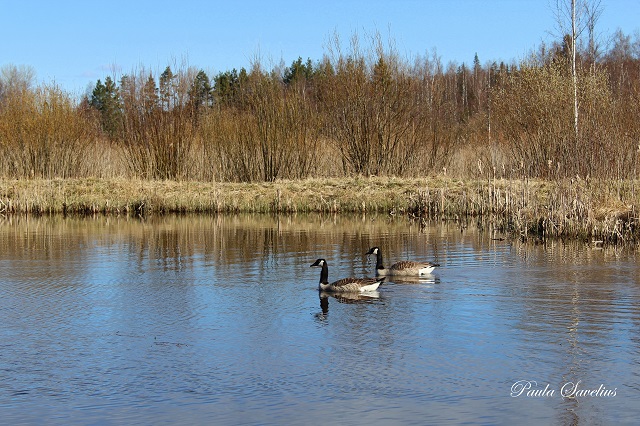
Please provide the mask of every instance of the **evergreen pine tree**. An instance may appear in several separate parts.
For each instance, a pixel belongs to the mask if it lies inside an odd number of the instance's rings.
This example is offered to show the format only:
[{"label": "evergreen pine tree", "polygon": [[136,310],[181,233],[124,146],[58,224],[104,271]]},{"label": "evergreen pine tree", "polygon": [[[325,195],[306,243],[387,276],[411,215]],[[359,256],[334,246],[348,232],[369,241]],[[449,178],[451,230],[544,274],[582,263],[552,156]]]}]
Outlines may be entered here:
[{"label": "evergreen pine tree", "polygon": [[202,107],[207,107],[212,105],[212,88],[208,75],[202,70],[200,70],[194,79],[189,92],[189,100],[192,107],[198,110]]},{"label": "evergreen pine tree", "polygon": [[122,109],[122,105],[118,89],[114,81],[108,76],[105,81],[104,85],[99,79],[91,95],[90,105],[99,111],[101,116],[101,123],[103,131],[112,138],[117,137],[121,128]]},{"label": "evergreen pine tree", "polygon": [[174,106],[175,108],[176,98],[175,77],[169,65],[166,68],[160,76],[160,85],[159,89],[160,95],[160,101],[162,105],[163,109],[167,111],[173,109]]}]

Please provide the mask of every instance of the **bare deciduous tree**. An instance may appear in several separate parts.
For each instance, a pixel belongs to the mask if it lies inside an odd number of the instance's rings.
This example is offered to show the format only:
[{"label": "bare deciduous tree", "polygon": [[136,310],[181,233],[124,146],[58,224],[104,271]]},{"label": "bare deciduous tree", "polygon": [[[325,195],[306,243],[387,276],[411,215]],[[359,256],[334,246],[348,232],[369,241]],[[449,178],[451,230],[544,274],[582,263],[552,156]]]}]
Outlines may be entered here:
[{"label": "bare deciduous tree", "polygon": [[570,34],[570,46],[568,46],[571,50],[571,69],[573,84],[573,122],[575,139],[577,144],[579,137],[579,114],[578,91],[577,56],[577,45],[578,41],[585,29],[588,31],[590,53],[595,53],[595,46],[594,33],[597,20],[601,14],[600,0],[556,0],[556,16],[558,27],[563,38],[565,34]]},{"label": "bare deciduous tree", "polygon": [[25,65],[17,65],[9,64],[4,66],[0,70],[0,100],[10,93],[25,91],[31,88],[34,82],[36,73],[33,67]]}]

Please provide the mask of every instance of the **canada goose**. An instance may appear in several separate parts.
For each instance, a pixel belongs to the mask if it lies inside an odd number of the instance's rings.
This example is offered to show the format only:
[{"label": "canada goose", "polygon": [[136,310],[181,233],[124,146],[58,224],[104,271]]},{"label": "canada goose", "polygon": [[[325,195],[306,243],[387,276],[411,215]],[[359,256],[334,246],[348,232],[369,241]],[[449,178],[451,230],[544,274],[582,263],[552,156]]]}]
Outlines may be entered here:
[{"label": "canada goose", "polygon": [[328,277],[328,266],[325,259],[317,259],[314,263],[309,266],[314,267],[321,267],[321,270],[319,286],[320,291],[335,293],[360,292],[370,292],[376,290],[381,283],[386,279],[384,278],[344,278],[329,284]]},{"label": "canada goose", "polygon": [[429,275],[439,264],[428,262],[400,261],[394,264],[389,268],[384,268],[381,251],[379,247],[373,247],[365,254],[370,255],[375,254],[377,258],[376,261],[376,275],[381,276],[422,276]]}]

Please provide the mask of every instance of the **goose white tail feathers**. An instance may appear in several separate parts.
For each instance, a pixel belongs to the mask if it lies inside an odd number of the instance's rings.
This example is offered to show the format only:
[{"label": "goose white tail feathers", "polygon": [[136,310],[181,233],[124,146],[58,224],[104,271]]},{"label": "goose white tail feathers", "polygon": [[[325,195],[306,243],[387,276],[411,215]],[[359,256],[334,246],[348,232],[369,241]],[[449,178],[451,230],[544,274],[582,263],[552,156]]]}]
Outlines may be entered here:
[{"label": "goose white tail feathers", "polygon": [[388,268],[383,267],[382,253],[379,247],[373,247],[365,254],[369,255],[376,254],[376,275],[381,276],[425,276],[431,274],[436,267],[440,266],[439,264],[430,262],[400,261],[395,263]]},{"label": "goose white tail feathers", "polygon": [[314,263],[309,266],[322,268],[320,276],[319,289],[321,291],[335,293],[353,293],[374,292],[385,279],[384,277],[380,278],[345,278],[329,283],[328,278],[328,266],[325,259],[317,259]]}]

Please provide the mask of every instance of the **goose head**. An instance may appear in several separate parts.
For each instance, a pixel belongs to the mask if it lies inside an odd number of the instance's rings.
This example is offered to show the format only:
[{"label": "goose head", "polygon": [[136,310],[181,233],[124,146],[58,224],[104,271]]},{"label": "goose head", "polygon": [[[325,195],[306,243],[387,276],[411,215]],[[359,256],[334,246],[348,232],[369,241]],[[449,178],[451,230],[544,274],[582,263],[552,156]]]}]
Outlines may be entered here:
[{"label": "goose head", "polygon": [[326,260],[324,259],[317,259],[314,263],[309,266],[312,267],[322,267],[326,265]]},{"label": "goose head", "polygon": [[322,259],[317,259],[314,263],[309,266],[312,267],[318,267],[322,268],[320,275],[320,284],[328,284],[328,266],[326,260],[321,258]]}]

